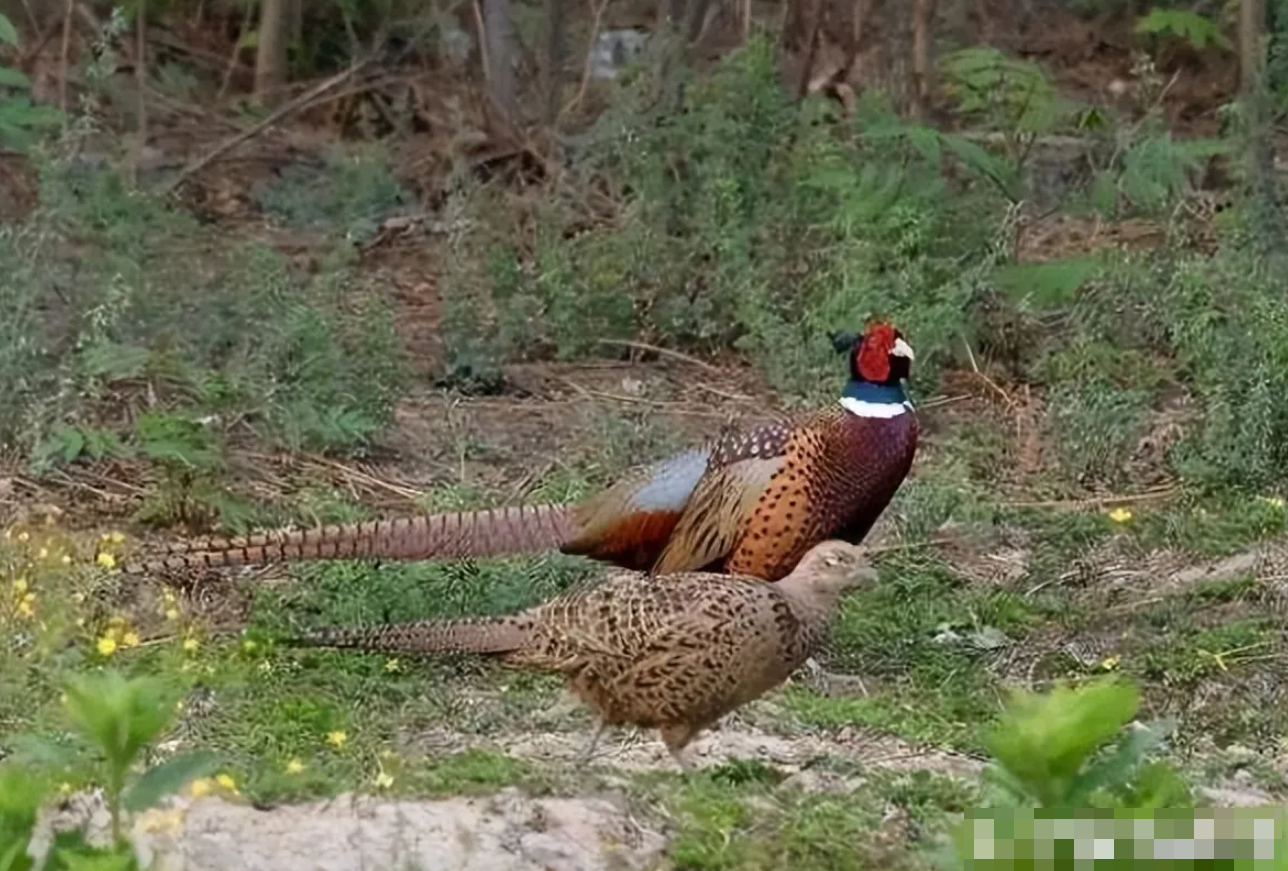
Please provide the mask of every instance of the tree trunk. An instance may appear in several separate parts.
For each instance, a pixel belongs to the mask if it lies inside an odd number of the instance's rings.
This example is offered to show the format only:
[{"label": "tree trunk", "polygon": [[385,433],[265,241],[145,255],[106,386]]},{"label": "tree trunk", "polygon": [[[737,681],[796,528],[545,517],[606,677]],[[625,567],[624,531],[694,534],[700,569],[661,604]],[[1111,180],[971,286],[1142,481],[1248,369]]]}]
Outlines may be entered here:
[{"label": "tree trunk", "polygon": [[711,7],[711,0],[695,0],[689,11],[687,28],[685,34],[686,43],[691,44],[695,43],[704,32],[708,16],[708,12]]},{"label": "tree trunk", "polygon": [[913,80],[912,111],[915,118],[924,119],[932,92],[934,67],[933,46],[933,30],[937,4],[936,0],[914,0],[912,19],[912,66]]},{"label": "tree trunk", "polygon": [[258,38],[254,86],[255,96],[262,105],[274,105],[283,94],[287,78],[287,35],[289,0],[262,0]]},{"label": "tree trunk", "polygon": [[544,116],[547,124],[555,122],[560,109],[563,66],[565,54],[566,31],[565,12],[566,0],[546,0],[547,24],[543,90],[546,100]]},{"label": "tree trunk", "polygon": [[513,120],[515,105],[515,90],[513,42],[513,31],[510,0],[484,0],[484,13],[488,61],[489,93],[492,103],[508,122]]},{"label": "tree trunk", "polygon": [[1250,96],[1260,77],[1264,64],[1265,54],[1264,33],[1266,17],[1265,0],[1242,0],[1240,9],[1239,32],[1239,47],[1240,90],[1245,98]]}]

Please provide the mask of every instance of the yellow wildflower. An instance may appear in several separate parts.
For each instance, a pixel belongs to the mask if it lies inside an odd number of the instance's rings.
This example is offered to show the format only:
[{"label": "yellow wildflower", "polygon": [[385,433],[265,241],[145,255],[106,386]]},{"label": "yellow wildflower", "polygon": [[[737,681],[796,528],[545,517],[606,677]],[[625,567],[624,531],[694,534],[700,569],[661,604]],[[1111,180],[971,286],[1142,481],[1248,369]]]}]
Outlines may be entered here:
[{"label": "yellow wildflower", "polygon": [[114,615],[108,619],[108,624],[110,627],[119,628],[124,626],[126,622],[126,618],[118,614],[119,615]]},{"label": "yellow wildflower", "polygon": [[104,656],[110,656],[117,650],[117,643],[115,639],[110,636],[102,636],[97,643],[97,649],[100,654]]},{"label": "yellow wildflower", "polygon": [[100,552],[96,558],[96,563],[102,567],[110,570],[116,566],[116,559],[112,554],[105,552]]},{"label": "yellow wildflower", "polygon": [[66,566],[71,564],[72,560],[71,556],[67,554],[63,554],[61,558],[61,563]]},{"label": "yellow wildflower", "polygon": [[28,541],[30,537],[28,531],[21,531],[17,536],[17,540],[24,543]]},{"label": "yellow wildflower", "polygon": [[17,606],[17,610],[20,615],[26,618],[34,617],[35,610],[34,608],[36,597],[34,593],[28,593],[22,599]]},{"label": "yellow wildflower", "polygon": [[327,742],[333,746],[339,748],[345,744],[347,740],[347,735],[344,731],[336,730],[328,733],[326,737]]},{"label": "yellow wildflower", "polygon": [[177,609],[173,608],[170,608],[165,611],[165,615],[166,619],[172,621],[176,621],[179,617],[179,613]]},{"label": "yellow wildflower", "polygon": [[242,646],[244,651],[248,652],[252,652],[258,647],[257,643],[252,639],[245,639]]},{"label": "yellow wildflower", "polygon": [[62,782],[59,787],[59,792],[65,795],[72,791],[72,787],[70,783],[66,782]]},{"label": "yellow wildflower", "polygon": [[389,673],[398,673],[401,669],[401,661],[396,657],[387,660],[384,665],[384,670]]},{"label": "yellow wildflower", "polygon": [[1285,506],[1285,502],[1284,498],[1276,496],[1269,497],[1263,496],[1257,496],[1258,499],[1276,509],[1283,509]]},{"label": "yellow wildflower", "polygon": [[183,650],[190,652],[196,651],[199,647],[199,642],[197,638],[190,636],[183,641],[182,646]]},{"label": "yellow wildflower", "polygon": [[144,830],[150,833],[168,832],[177,830],[184,822],[184,813],[180,809],[172,808],[165,810],[150,809],[142,817]]},{"label": "yellow wildflower", "polygon": [[238,792],[234,779],[229,774],[219,774],[215,779],[217,784],[224,789],[234,793]]},{"label": "yellow wildflower", "polygon": [[1120,662],[1120,657],[1115,655],[1103,659],[1100,664],[1100,668],[1105,671],[1111,671],[1116,670]]},{"label": "yellow wildflower", "polygon": [[286,773],[294,775],[302,773],[305,769],[303,762],[297,758],[292,758],[285,767]]},{"label": "yellow wildflower", "polygon": [[386,789],[392,786],[394,782],[393,776],[382,770],[375,778],[375,786],[380,789]]},{"label": "yellow wildflower", "polygon": [[1133,515],[1131,511],[1124,507],[1120,507],[1114,509],[1108,513],[1109,518],[1116,523],[1125,523],[1132,519]]},{"label": "yellow wildflower", "polygon": [[121,642],[122,646],[128,648],[138,646],[140,642],[140,639],[137,633],[133,631],[127,631],[122,637]]},{"label": "yellow wildflower", "polygon": [[195,798],[200,798],[210,794],[214,789],[214,782],[209,778],[204,777],[193,780],[189,787],[190,795]]},{"label": "yellow wildflower", "polygon": [[12,583],[13,591],[20,596],[28,591],[28,581],[24,578],[17,578]]},{"label": "yellow wildflower", "polygon": [[43,560],[48,558],[49,552],[46,547],[43,547],[38,551],[37,558]]}]

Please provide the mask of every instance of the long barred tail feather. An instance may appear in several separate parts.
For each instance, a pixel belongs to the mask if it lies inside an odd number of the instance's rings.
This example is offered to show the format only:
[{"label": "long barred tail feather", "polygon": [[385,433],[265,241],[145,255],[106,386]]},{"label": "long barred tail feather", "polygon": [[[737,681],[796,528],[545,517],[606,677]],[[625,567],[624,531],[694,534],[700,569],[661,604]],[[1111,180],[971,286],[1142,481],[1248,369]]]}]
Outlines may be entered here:
[{"label": "long barred tail feather", "polygon": [[533,621],[525,615],[492,618],[457,620],[434,620],[366,627],[341,627],[321,629],[287,641],[291,646],[344,648],[371,651],[416,653],[461,652],[484,654],[501,654],[519,650],[529,642]]},{"label": "long barred tail feather", "polygon": [[123,563],[122,570],[129,574],[143,574],[191,568],[270,564],[298,560],[379,558],[397,560],[447,559],[529,553],[556,549],[575,536],[576,524],[569,506],[560,504],[539,505],[401,518],[292,531],[267,531],[239,537],[196,539],[167,545],[158,555],[146,554]]}]

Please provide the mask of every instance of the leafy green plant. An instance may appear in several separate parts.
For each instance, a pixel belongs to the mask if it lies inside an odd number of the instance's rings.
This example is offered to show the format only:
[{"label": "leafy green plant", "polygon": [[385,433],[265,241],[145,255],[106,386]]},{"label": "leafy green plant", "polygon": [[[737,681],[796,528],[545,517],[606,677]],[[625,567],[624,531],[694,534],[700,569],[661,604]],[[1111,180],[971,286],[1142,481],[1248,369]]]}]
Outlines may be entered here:
[{"label": "leafy green plant", "polygon": [[369,149],[352,154],[332,150],[321,167],[301,164],[291,165],[270,185],[262,187],[255,196],[261,208],[293,226],[321,226],[359,242],[368,240],[379,229],[380,221],[412,205],[412,196],[393,175],[387,156],[382,151]]},{"label": "leafy green plant", "polygon": [[128,455],[129,451],[114,431],[99,427],[56,424],[42,441],[36,445],[31,454],[32,466],[39,470],[57,462],[69,464],[82,458],[97,460],[107,457],[119,457]]},{"label": "leafy green plant", "polygon": [[964,857],[974,855],[974,821],[1024,809],[1050,809],[1043,816],[1088,808],[1148,810],[1163,807],[1192,807],[1191,788],[1177,772],[1165,763],[1146,760],[1171,729],[1167,723],[1128,726],[1135,716],[1141,699],[1136,686],[1112,676],[1077,687],[1060,684],[1044,695],[1021,690],[1014,694],[986,741],[992,759],[985,771],[985,807],[968,812],[964,821],[950,829],[950,843],[943,844],[935,859],[945,867],[968,867]]},{"label": "leafy green plant", "polygon": [[988,772],[988,780],[995,788],[992,800],[1005,806],[1066,808],[1096,806],[1158,807],[1179,799],[1188,800],[1188,788],[1174,775],[1166,778],[1163,767],[1145,767],[1146,757],[1165,737],[1169,728],[1165,722],[1123,730],[1135,715],[1141,698],[1135,685],[1107,677],[1077,688],[1059,685],[1045,695],[1017,692],[986,743],[994,761]]},{"label": "leafy green plant", "polygon": [[1,763],[0,768],[0,871],[29,871],[34,863],[28,852],[45,788],[32,773],[9,763]]},{"label": "leafy green plant", "polygon": [[69,680],[66,689],[66,710],[71,723],[104,758],[105,788],[113,841],[122,844],[123,811],[138,811],[151,806],[165,796],[181,788],[190,780],[213,771],[218,759],[206,752],[174,757],[149,769],[131,781],[129,777],[132,768],[149,745],[153,743],[169,725],[174,715],[175,701],[156,678],[126,678],[117,671],[108,669],[101,673],[77,675]]},{"label": "leafy green plant", "polygon": [[[101,758],[105,797],[110,819],[111,844],[105,848],[88,847],[83,832],[64,833],[55,838],[42,867],[102,871],[109,869],[132,871],[138,868],[133,847],[124,836],[125,814],[145,810],[194,779],[213,772],[219,760],[207,751],[175,756],[134,774],[142,757],[168,727],[174,715],[175,701],[156,678],[127,678],[111,669],[69,677],[65,686],[65,713],[72,727]],[[47,794],[46,780],[33,771],[9,762],[0,767],[0,870],[25,871],[35,867],[28,851],[39,808]]]},{"label": "leafy green plant", "polygon": [[[700,351],[735,348],[754,356],[780,391],[811,396],[834,388],[838,367],[826,335],[879,314],[896,319],[920,344],[916,379],[928,387],[960,327],[960,315],[995,253],[990,224],[978,217],[1000,208],[1011,168],[968,139],[903,121],[880,94],[865,92],[851,121],[833,125],[821,100],[797,106],[779,83],[773,44],[759,36],[685,89],[679,106],[655,100],[661,83],[644,73],[624,83],[612,106],[576,145],[566,185],[553,186],[542,198],[532,219],[496,188],[462,184],[448,208],[455,231],[443,292],[449,365],[458,372],[481,373],[480,357],[510,355],[571,357],[606,352],[600,340],[642,337]],[[949,155],[983,184],[946,210],[942,163]],[[568,189],[593,193],[570,198]]]},{"label": "leafy green plant", "polygon": [[[58,126],[62,121],[62,114],[53,108],[33,104],[30,95],[31,81],[20,70],[0,64],[0,146],[21,151],[29,147],[40,132]],[[0,13],[0,50],[6,45],[16,49],[19,44],[19,36],[12,22],[4,15]]]},{"label": "leafy green plant", "polygon": [[[309,279],[293,274],[284,256],[266,246],[211,246],[190,216],[163,200],[127,190],[116,173],[54,154],[38,155],[42,203],[24,224],[0,226],[0,304],[9,315],[0,321],[0,401],[8,412],[0,420],[0,444],[24,451],[38,474],[57,464],[117,456],[141,456],[161,466],[165,480],[176,485],[152,514],[157,519],[193,514],[182,504],[200,488],[226,524],[237,511],[219,492],[217,456],[233,425],[249,426],[265,441],[292,449],[354,453],[365,449],[374,433],[389,422],[404,383],[403,359],[388,301],[381,292],[355,293],[350,254],[342,249]],[[193,462],[191,442],[175,452],[175,432],[152,431],[164,417],[201,422],[209,437]],[[135,425],[127,411],[146,394],[151,416]],[[84,246],[74,269],[64,253],[69,236]]]},{"label": "leafy green plant", "polygon": [[1033,62],[1008,56],[990,45],[962,49],[946,54],[939,60],[947,92],[957,100],[961,111],[968,117],[1009,134],[1037,134],[1050,132],[1073,117],[1075,105],[1060,96],[1044,70]]},{"label": "leafy green plant", "polygon": [[1162,37],[1172,37],[1183,41],[1201,51],[1211,44],[1231,52],[1234,48],[1233,43],[1222,31],[1216,22],[1198,12],[1189,9],[1155,8],[1138,20],[1134,28],[1136,33]]}]

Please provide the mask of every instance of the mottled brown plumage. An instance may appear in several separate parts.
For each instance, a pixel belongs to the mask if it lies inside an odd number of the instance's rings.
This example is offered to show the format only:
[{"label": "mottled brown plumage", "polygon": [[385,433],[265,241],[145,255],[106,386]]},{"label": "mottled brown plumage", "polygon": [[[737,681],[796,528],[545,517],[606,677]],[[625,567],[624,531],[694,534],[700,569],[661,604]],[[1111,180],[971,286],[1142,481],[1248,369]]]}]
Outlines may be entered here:
[{"label": "mottled brown plumage", "polygon": [[825,634],[842,593],[876,576],[860,548],[840,541],[825,541],[814,547],[788,576],[773,584],[735,575],[690,572],[650,578],[629,571],[615,570],[603,582],[565,594],[518,614],[493,618],[322,630],[297,641],[304,645],[415,653],[458,651],[498,655],[509,664],[564,673],[574,693],[597,712],[602,726],[628,724],[658,730],[672,755],[684,765],[681,752],[703,728],[780,684],[805,662]]},{"label": "mottled brown plumage", "polygon": [[865,334],[838,344],[849,351],[851,375],[838,405],[777,424],[741,431],[634,471],[605,490],[578,503],[406,518],[291,532],[271,532],[233,539],[208,539],[169,546],[167,555],[126,562],[126,572],[141,573],[180,568],[264,563],[298,559],[362,558],[411,559],[478,557],[556,549],[656,575],[695,570],[729,572],[772,581],[784,577],[811,546],[831,536],[859,543],[886,507],[911,468],[918,438],[917,419],[899,384],[908,374],[913,352],[891,325],[874,323]]}]

